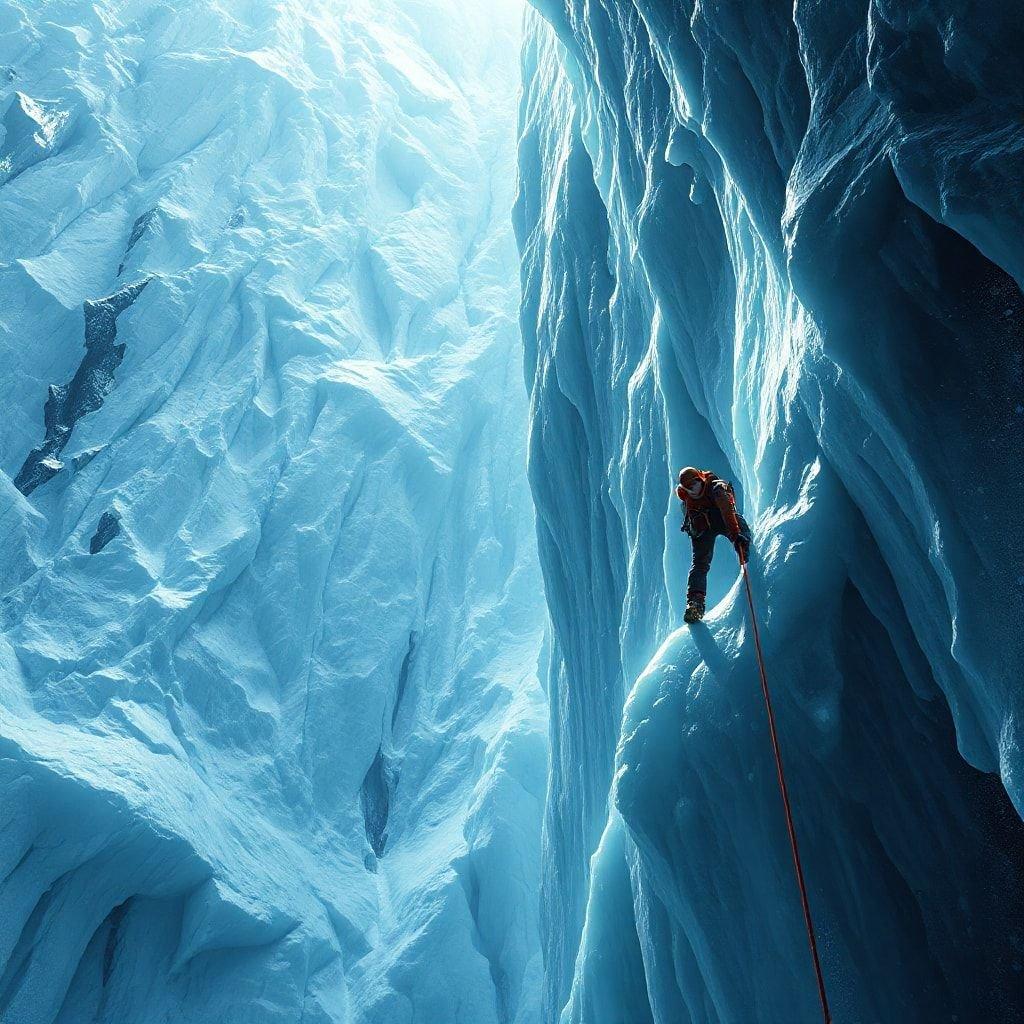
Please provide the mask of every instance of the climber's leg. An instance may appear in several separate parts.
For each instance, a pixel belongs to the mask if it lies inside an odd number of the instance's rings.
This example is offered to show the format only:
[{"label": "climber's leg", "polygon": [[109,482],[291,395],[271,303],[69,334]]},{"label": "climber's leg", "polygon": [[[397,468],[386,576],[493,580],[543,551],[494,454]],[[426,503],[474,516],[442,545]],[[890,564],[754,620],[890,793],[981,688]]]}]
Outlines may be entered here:
[{"label": "climber's leg", "polygon": [[692,539],[693,555],[687,586],[687,607],[684,619],[688,622],[700,621],[704,613],[708,571],[712,561],[716,531],[709,529]]}]

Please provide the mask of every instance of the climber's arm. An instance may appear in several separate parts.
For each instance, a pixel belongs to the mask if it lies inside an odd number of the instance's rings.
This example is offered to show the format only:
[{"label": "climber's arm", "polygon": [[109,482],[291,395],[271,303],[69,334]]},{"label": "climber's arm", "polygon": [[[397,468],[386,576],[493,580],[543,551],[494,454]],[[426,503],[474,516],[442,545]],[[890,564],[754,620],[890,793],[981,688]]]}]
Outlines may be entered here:
[{"label": "climber's arm", "polygon": [[722,516],[730,541],[735,542],[740,534],[740,529],[734,497],[726,483],[722,481],[715,481],[712,486],[712,497]]}]

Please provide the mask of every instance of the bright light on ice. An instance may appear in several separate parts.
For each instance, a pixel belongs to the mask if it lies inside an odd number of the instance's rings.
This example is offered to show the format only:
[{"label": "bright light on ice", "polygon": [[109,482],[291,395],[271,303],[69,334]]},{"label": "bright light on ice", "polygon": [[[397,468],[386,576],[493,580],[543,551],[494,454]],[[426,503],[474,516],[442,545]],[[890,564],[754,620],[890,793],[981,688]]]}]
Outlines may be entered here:
[{"label": "bright light on ice", "polygon": [[3,631],[0,635],[0,881],[2,892],[0,1017],[6,1021],[277,1022],[539,1021],[539,834],[546,767],[545,714],[537,667],[545,616],[525,460],[526,408],[518,327],[518,260],[511,232],[521,11],[514,4],[471,8],[435,3],[134,3],[123,10],[44,0],[5,19],[0,68],[11,90],[0,106],[0,246],[0,402]]}]

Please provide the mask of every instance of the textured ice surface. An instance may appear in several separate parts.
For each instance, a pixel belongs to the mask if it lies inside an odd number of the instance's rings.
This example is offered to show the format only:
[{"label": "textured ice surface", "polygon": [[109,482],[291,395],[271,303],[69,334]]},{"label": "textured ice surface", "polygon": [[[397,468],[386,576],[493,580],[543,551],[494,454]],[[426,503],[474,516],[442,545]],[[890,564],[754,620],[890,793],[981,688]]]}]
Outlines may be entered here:
[{"label": "textured ice surface", "polygon": [[206,1022],[519,1022],[539,1020],[539,827],[545,775],[545,723],[536,666],[545,620],[525,464],[526,401],[518,340],[518,268],[511,228],[520,11],[511,3],[459,11],[440,2],[11,0],[0,11],[0,524],[0,1017],[4,1024]]},{"label": "textured ice surface", "polygon": [[571,1022],[803,1022],[819,1018],[735,560],[724,544],[718,553],[707,623],[679,630],[688,550],[669,487],[679,465],[708,466],[733,479],[755,534],[754,587],[836,1021],[1017,1021],[1024,1012],[1022,694],[1022,331],[1021,189],[1024,184],[1024,26],[1019,5],[996,3],[694,3],[665,0],[544,0],[527,39],[519,206],[528,379],[532,387],[530,469],[553,633],[550,651],[551,762],[543,883],[547,1018]]}]

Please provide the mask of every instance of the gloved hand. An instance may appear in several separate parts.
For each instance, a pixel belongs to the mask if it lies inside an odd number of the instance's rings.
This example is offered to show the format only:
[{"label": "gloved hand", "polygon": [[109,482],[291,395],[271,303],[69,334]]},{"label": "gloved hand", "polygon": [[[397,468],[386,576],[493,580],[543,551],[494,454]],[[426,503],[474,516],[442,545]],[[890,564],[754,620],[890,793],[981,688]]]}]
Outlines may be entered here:
[{"label": "gloved hand", "polygon": [[732,540],[733,545],[738,555],[743,562],[747,562],[749,549],[749,540],[743,534],[737,534]]}]

